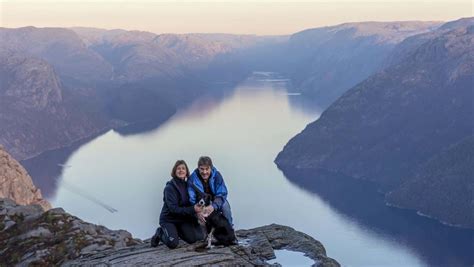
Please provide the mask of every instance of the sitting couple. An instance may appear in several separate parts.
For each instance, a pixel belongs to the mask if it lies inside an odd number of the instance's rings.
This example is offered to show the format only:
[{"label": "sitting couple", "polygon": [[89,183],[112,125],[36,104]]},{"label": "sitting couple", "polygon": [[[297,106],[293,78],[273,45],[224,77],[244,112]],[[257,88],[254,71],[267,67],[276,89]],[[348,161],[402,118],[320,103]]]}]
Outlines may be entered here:
[{"label": "sitting couple", "polygon": [[[171,173],[172,179],[168,181],[164,189],[163,205],[160,216],[159,222],[160,226],[151,240],[151,244],[154,248],[161,242],[170,248],[176,248],[178,245],[179,238],[188,243],[193,243],[197,241],[204,240],[205,236],[203,229],[199,224],[204,225],[211,214],[219,213],[221,217],[226,219],[230,228],[232,228],[232,220],[230,205],[227,200],[227,189],[222,176],[213,165],[210,157],[203,156],[198,159],[198,168],[190,175],[186,162],[183,160],[178,160],[173,167]],[[199,203],[202,196],[206,195],[211,197],[212,205],[206,206]],[[232,229],[232,236],[235,237]]]}]

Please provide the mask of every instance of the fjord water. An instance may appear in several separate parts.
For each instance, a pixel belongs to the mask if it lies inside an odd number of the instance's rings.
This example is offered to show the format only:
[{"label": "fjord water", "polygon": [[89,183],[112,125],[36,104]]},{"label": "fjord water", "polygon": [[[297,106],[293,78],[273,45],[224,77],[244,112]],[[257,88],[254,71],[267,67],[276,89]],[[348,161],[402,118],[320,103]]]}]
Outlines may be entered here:
[{"label": "fjord water", "polygon": [[[442,246],[443,252],[432,248],[440,245],[428,239],[442,228],[446,242],[453,236],[466,233],[473,237],[472,232],[455,229],[407,212],[400,215],[400,210],[371,203],[382,200],[374,196],[372,200],[359,202],[355,199],[346,199],[343,191],[329,197],[329,190],[319,192],[313,189],[317,184],[294,183],[285,177],[272,161],[289,139],[318,117],[320,113],[317,109],[309,109],[302,96],[288,91],[284,80],[274,79],[258,79],[254,77],[241,84],[223,97],[204,96],[180,111],[155,130],[137,134],[124,136],[112,130],[82,145],[70,155],[62,167],[54,193],[49,197],[54,207],[60,207],[84,220],[114,229],[126,229],[136,237],[144,239],[151,237],[158,225],[158,219],[162,204],[164,184],[170,179],[170,170],[177,158],[186,160],[191,169],[195,169],[198,156],[209,155],[223,175],[229,190],[229,197],[236,229],[249,228],[272,223],[284,224],[306,233],[321,241],[327,249],[327,254],[346,266],[421,266],[437,264],[429,260],[436,252],[438,259],[444,253],[448,256],[442,259],[442,264],[463,265],[470,260],[469,256],[452,252],[459,248]],[[383,220],[390,226],[391,215],[398,219],[394,223],[402,225],[392,228],[377,224],[366,223],[351,212],[332,204],[343,198],[357,208],[357,202],[366,205],[356,210],[384,209],[383,218],[368,218],[368,222]],[[416,239],[404,238],[406,234],[414,231],[425,233],[415,235]],[[437,225],[425,231],[424,225]],[[362,193],[353,197],[368,195]],[[466,246],[467,239],[460,246]]]}]

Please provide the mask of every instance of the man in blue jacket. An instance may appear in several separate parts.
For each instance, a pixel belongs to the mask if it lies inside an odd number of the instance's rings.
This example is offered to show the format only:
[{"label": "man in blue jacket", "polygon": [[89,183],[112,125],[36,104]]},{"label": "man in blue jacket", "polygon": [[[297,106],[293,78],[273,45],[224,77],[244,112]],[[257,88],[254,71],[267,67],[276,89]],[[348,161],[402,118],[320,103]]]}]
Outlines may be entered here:
[{"label": "man in blue jacket", "polygon": [[[233,225],[232,220],[231,209],[227,197],[228,192],[222,176],[218,170],[213,166],[211,158],[207,156],[201,156],[198,161],[198,168],[192,173],[188,179],[188,191],[191,204],[194,205],[198,200],[196,190],[197,188],[200,192],[210,194],[213,198],[212,206],[209,206],[208,214],[215,210],[223,213],[224,217],[228,220],[231,225]],[[203,217],[198,219],[203,220]]]}]

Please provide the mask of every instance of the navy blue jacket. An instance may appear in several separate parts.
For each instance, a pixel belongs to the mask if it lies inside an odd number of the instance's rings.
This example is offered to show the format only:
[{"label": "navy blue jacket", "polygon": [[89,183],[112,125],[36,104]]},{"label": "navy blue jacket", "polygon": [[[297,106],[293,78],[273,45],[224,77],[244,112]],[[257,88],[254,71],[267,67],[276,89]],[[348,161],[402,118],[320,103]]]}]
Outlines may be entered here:
[{"label": "navy blue jacket", "polygon": [[[212,204],[215,210],[221,210],[222,206],[226,202],[228,192],[224,181],[222,176],[218,170],[214,167],[212,167],[211,174],[209,179],[209,183],[213,198],[214,196],[213,204]],[[193,205],[198,201],[196,193],[194,187],[190,184],[194,184],[200,191],[200,192],[204,193],[204,187],[200,179],[199,169],[195,169],[188,179],[188,191],[190,203]]]},{"label": "navy blue jacket", "polygon": [[189,196],[187,190],[187,183],[179,178],[173,178],[169,181],[168,181],[164,189],[163,198],[163,205],[160,216],[160,224],[165,222],[172,223],[177,223],[195,220],[195,211],[193,205],[189,201]]}]

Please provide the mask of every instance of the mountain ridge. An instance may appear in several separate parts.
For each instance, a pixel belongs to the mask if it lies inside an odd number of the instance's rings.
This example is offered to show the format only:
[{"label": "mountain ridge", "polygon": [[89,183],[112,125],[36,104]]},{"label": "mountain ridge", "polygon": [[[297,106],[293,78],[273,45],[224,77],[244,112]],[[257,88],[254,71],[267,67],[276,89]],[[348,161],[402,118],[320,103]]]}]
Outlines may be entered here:
[{"label": "mountain ridge", "polygon": [[[300,133],[289,141],[274,160],[280,168],[321,169],[338,172],[353,177],[375,181],[385,193],[396,190],[406,179],[410,179],[419,166],[451,145],[473,134],[474,128],[473,90],[474,68],[474,36],[471,25],[435,34],[415,48],[410,57],[373,75],[347,92],[326,110],[317,121],[311,123]],[[457,220],[450,221],[453,217],[447,216],[440,219],[457,225]],[[447,193],[454,200],[463,196],[457,196],[455,190]],[[474,213],[470,208],[466,207],[465,213]],[[471,181],[474,176],[465,178]]]}]

